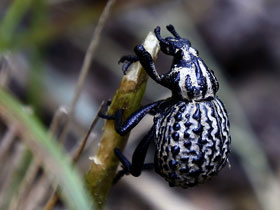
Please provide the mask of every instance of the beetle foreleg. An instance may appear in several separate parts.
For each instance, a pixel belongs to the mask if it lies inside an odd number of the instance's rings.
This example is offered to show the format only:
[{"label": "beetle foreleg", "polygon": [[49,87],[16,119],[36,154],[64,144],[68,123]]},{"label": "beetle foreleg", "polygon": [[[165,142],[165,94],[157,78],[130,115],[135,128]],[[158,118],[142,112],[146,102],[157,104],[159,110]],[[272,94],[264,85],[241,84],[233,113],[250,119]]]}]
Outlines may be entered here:
[{"label": "beetle foreleg", "polygon": [[118,63],[123,63],[122,70],[125,75],[127,71],[131,64],[138,61],[140,59],[136,56],[132,55],[124,55],[126,56],[122,56],[119,61]]},{"label": "beetle foreleg", "polygon": [[146,50],[143,45],[139,44],[141,45],[137,45],[134,49],[135,52],[138,57],[141,64],[146,71],[152,79],[159,83],[161,82],[161,78],[157,71],[156,70],[154,62],[150,53],[147,51]]}]

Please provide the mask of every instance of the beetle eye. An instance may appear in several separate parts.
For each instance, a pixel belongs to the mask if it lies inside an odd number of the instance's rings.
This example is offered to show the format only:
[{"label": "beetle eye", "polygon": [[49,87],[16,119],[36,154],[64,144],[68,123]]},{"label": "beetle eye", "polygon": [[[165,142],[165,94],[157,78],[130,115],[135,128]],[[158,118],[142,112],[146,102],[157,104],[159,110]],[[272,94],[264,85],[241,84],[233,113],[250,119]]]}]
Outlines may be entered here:
[{"label": "beetle eye", "polygon": [[179,49],[177,49],[176,52],[175,57],[180,58],[182,58],[184,55],[183,50]]}]

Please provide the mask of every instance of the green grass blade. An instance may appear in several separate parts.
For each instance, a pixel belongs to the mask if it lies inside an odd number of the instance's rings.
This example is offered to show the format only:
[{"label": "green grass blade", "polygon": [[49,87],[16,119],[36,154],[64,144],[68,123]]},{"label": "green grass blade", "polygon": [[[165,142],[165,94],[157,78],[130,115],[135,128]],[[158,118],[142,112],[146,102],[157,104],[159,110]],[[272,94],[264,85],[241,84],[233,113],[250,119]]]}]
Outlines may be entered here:
[{"label": "green grass blade", "polygon": [[15,31],[19,24],[22,19],[23,16],[28,9],[31,5],[33,0],[15,0],[11,5],[0,24],[0,51],[7,48],[9,46],[13,39],[15,35]]},{"label": "green grass blade", "polygon": [[64,201],[70,210],[71,209],[87,210],[92,209],[92,204],[85,189],[82,181],[76,170],[74,169],[70,160],[63,152],[59,145],[51,137],[46,130],[34,115],[28,114],[22,105],[17,100],[4,90],[0,88],[0,116],[7,120],[17,124],[18,130],[28,146],[33,153],[35,158],[40,158],[47,173],[52,177],[54,177],[62,189],[61,194]]}]

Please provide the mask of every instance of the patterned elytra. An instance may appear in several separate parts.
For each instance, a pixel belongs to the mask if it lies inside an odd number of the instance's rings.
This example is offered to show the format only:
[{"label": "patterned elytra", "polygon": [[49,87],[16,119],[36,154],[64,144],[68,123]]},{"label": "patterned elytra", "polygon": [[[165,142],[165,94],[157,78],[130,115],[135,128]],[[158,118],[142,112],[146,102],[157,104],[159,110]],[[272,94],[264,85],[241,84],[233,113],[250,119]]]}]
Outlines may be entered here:
[{"label": "patterned elytra", "polygon": [[165,74],[159,75],[156,70],[151,56],[145,49],[142,44],[135,47],[136,56],[123,56],[120,61],[124,63],[123,68],[125,74],[131,63],[139,61],[149,76],[159,84],[171,90],[173,95],[167,99],[154,102],[141,108],[134,113],[124,122],[122,122],[122,114],[124,110],[119,110],[115,115],[111,116],[101,115],[108,119],[115,119],[115,123],[116,131],[121,135],[125,135],[134,127],[135,127],[146,114],[154,115],[154,125],[145,137],[144,137],[135,150],[131,162],[126,158],[118,148],[115,149],[115,153],[123,165],[123,169],[117,175],[115,181],[116,181],[126,174],[130,174],[134,176],[139,176],[144,168],[150,168],[150,164],[144,164],[145,158],[150,142],[154,139],[156,146],[154,165],[155,171],[167,180],[170,186],[179,186],[185,188],[190,187],[208,180],[219,172],[227,162],[230,149],[230,145],[231,139],[229,131],[229,122],[226,110],[223,104],[216,95],[219,88],[219,84],[214,74],[198,55],[198,51],[191,47],[190,41],[180,37],[172,25],[168,25],[167,29],[174,37],[162,38],[160,34],[160,27],[155,27],[155,34],[159,42],[161,51],[167,55],[173,56],[174,59],[170,71]]},{"label": "patterned elytra", "polygon": [[229,133],[229,123],[227,115],[222,103],[217,97],[212,100],[207,101],[193,102],[185,103],[181,101],[174,105],[166,108],[162,113],[155,116],[156,133],[155,134],[156,144],[155,167],[156,171],[168,181],[171,186],[180,186],[185,188],[190,186],[194,186],[198,183],[202,183],[218,173],[226,163],[229,151],[230,140]]}]

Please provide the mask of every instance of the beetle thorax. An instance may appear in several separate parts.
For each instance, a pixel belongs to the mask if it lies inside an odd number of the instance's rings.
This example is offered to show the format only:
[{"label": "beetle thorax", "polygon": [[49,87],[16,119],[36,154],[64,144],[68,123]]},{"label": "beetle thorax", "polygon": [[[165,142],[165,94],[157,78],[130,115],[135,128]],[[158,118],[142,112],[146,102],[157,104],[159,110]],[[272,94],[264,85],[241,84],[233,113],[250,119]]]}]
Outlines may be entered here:
[{"label": "beetle thorax", "polygon": [[183,99],[192,100],[201,100],[209,98],[214,98],[216,93],[218,89],[218,82],[212,70],[209,69],[200,57],[198,57],[198,53],[196,49],[191,47],[187,48],[181,48],[182,53],[182,57],[180,60],[176,60],[173,64],[172,68],[168,75],[172,82],[176,83],[173,90],[173,95],[179,96]]}]

